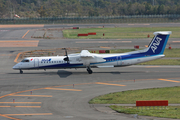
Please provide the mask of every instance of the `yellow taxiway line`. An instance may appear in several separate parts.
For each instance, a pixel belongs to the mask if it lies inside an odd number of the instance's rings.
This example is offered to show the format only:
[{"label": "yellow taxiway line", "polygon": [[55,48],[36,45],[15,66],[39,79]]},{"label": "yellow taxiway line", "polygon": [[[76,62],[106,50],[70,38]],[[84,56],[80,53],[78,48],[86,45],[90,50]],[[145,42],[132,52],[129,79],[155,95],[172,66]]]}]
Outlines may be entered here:
[{"label": "yellow taxiway line", "polygon": [[0,114],[0,116],[10,119],[15,120],[20,120],[22,119],[18,119],[16,118],[10,117],[4,114]]},{"label": "yellow taxiway line", "polygon": [[22,52],[18,53],[18,54],[15,59],[14,62],[17,63],[19,63],[17,61],[19,57],[23,52]]},{"label": "yellow taxiway line", "polygon": [[125,86],[127,85],[115,84],[104,83],[100,82],[96,82],[96,84],[108,85],[117,86]]},{"label": "yellow taxiway line", "polygon": [[29,41],[31,40],[26,41],[22,40],[24,41],[0,41],[0,43],[26,43],[39,42],[39,40],[35,40]]},{"label": "yellow taxiway line", "polygon": [[107,47],[101,46],[99,47],[102,48],[111,49],[111,47]]},{"label": "yellow taxiway line", "polygon": [[30,28],[37,27],[44,27],[44,24],[34,24],[28,25],[24,25],[18,24],[20,25],[0,25],[0,28],[23,28],[32,27]]},{"label": "yellow taxiway line", "polygon": [[29,40],[25,41],[0,41],[0,47],[37,47],[39,42],[39,40],[34,40],[32,41]]},{"label": "yellow taxiway line", "polygon": [[14,94],[16,95],[11,95],[9,96],[14,96],[27,97],[52,97],[52,95],[18,95]]},{"label": "yellow taxiway line", "polygon": [[54,90],[58,90],[71,91],[81,91],[83,90],[73,89],[68,89],[56,88],[46,88],[44,89]]},{"label": "yellow taxiway line", "polygon": [[147,66],[144,68],[156,68],[161,66]]},{"label": "yellow taxiway line", "polygon": [[25,114],[5,114],[3,115],[12,116],[24,116],[27,115],[25,116],[30,115],[52,115],[52,113],[29,113]]},{"label": "yellow taxiway line", "polygon": [[157,79],[160,80],[164,81],[173,82],[180,83],[180,81],[171,80],[165,79]]},{"label": "yellow taxiway line", "polygon": [[11,107],[24,108],[41,108],[41,106],[0,106],[0,108],[7,107]]},{"label": "yellow taxiway line", "polygon": [[151,25],[149,24],[127,24],[130,25]]},{"label": "yellow taxiway line", "polygon": [[41,104],[41,102],[0,102],[0,104]]},{"label": "yellow taxiway line", "polygon": [[171,41],[174,43],[179,43],[180,41]]},{"label": "yellow taxiway line", "polygon": [[26,36],[29,31],[29,30],[21,37],[24,38]]}]

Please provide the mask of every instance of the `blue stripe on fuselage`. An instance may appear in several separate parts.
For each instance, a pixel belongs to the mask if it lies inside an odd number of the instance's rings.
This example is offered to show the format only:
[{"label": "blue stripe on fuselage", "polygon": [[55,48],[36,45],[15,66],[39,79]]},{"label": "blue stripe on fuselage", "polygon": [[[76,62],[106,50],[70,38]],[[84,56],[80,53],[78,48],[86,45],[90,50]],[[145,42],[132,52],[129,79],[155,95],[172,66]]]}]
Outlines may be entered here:
[{"label": "blue stripe on fuselage", "polygon": [[[103,58],[107,60],[105,62],[97,63],[91,63],[91,65],[100,64],[113,62],[118,61],[126,60],[135,59],[149,57],[156,56],[158,55],[145,56],[145,54],[143,53],[139,53],[135,54],[130,54],[118,56],[109,57]],[[79,68],[85,66],[82,64],[75,64],[63,63],[65,64],[60,64],[50,65],[42,66],[30,68],[28,69],[56,69],[60,68],[58,69],[63,68]],[[117,58],[120,58],[120,57],[122,58],[117,60]],[[112,60],[113,61],[108,61],[108,60]]]}]

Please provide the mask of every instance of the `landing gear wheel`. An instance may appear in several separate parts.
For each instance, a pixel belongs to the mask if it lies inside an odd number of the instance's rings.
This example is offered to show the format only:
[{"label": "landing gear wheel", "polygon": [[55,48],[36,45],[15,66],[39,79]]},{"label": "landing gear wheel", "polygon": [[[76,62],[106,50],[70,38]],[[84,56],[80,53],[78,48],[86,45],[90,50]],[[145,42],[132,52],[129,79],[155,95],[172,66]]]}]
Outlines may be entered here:
[{"label": "landing gear wheel", "polygon": [[94,72],[92,70],[88,70],[88,73],[91,74]]},{"label": "landing gear wheel", "polygon": [[93,72],[90,68],[89,66],[87,69],[87,70],[89,74],[92,74]]},{"label": "landing gear wheel", "polygon": [[23,72],[24,71],[20,70],[20,74],[23,74]]}]

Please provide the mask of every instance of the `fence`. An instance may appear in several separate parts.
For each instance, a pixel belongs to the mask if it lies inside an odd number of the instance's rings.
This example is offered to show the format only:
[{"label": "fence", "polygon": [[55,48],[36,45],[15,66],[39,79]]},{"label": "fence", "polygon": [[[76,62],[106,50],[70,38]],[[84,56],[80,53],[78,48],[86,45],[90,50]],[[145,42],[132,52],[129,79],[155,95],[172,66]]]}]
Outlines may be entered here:
[{"label": "fence", "polygon": [[77,24],[86,23],[147,23],[172,22],[180,22],[180,14],[175,14],[171,15],[169,14],[167,15],[138,15],[124,16],[120,16],[96,17],[55,17],[37,18],[22,18],[4,19],[0,19],[0,24],[70,24],[79,23]]}]

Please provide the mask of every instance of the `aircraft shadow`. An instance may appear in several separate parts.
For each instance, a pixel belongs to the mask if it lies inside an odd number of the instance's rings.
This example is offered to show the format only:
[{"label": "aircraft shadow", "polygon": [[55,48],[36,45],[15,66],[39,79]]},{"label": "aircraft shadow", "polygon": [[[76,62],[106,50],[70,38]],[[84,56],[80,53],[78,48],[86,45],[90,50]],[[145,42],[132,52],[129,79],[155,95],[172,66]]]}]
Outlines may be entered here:
[{"label": "aircraft shadow", "polygon": [[[71,75],[73,73],[68,71],[62,70],[58,70],[57,72],[53,71],[55,72],[47,72],[49,71],[43,72],[35,72],[37,73],[31,72],[33,73],[29,72],[27,73],[25,72],[21,75],[36,75],[34,74],[38,75],[36,74],[43,75],[47,75],[45,76],[51,75],[52,76],[57,75],[61,78],[65,78]],[[16,73],[6,73],[9,74],[15,74],[20,75],[20,73],[18,72]]]},{"label": "aircraft shadow", "polygon": [[68,71],[62,70],[58,70],[57,74],[58,74],[60,78],[65,78],[71,75],[73,73]]}]

